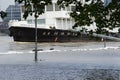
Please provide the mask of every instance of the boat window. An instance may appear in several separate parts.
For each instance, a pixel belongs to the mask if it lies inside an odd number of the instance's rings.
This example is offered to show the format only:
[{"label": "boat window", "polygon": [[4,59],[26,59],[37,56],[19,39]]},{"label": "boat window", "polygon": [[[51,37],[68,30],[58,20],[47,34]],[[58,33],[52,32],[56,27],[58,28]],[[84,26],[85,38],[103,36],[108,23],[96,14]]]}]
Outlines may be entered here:
[{"label": "boat window", "polygon": [[43,32],[43,35],[46,35],[46,32]]},{"label": "boat window", "polygon": [[64,32],[62,32],[61,35],[64,35]]},{"label": "boat window", "polygon": [[45,24],[45,19],[38,19],[37,22],[39,24]]},{"label": "boat window", "polygon": [[25,8],[26,7],[22,6],[22,12],[25,12]]},{"label": "boat window", "polygon": [[76,32],[75,36],[79,35],[77,34]]},{"label": "boat window", "polygon": [[75,10],[75,6],[71,6],[71,11],[74,11]]},{"label": "boat window", "polygon": [[46,10],[49,11],[53,11],[53,5],[47,5],[47,6]]},{"label": "boat window", "polygon": [[55,6],[55,11],[61,11],[61,9],[56,3]]},{"label": "boat window", "polygon": [[74,33],[71,34],[74,36]]},{"label": "boat window", "polygon": [[48,35],[50,35],[50,32],[48,32]]},{"label": "boat window", "polygon": [[73,36],[75,36],[75,33],[73,33]]},{"label": "boat window", "polygon": [[34,22],[31,20],[27,20],[28,23],[31,24]]},{"label": "boat window", "polygon": [[[37,22],[37,24],[45,24],[45,19],[38,19]],[[34,20],[30,19],[26,21],[30,24],[34,24]]]},{"label": "boat window", "polygon": [[67,10],[68,11],[70,11],[70,7],[68,5]]},{"label": "boat window", "polygon": [[68,32],[67,35],[68,35],[72,34]]},{"label": "boat window", "polygon": [[58,32],[55,32],[54,35],[58,35]]}]

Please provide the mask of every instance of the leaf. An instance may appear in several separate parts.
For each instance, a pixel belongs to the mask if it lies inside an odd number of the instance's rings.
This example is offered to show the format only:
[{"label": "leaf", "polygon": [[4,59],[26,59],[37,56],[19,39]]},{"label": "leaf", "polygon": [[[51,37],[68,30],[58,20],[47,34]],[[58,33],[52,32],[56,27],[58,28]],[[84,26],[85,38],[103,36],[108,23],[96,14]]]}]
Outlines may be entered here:
[{"label": "leaf", "polygon": [[1,10],[0,15],[3,20],[6,16],[7,18],[7,13],[6,13],[3,11],[2,12]]},{"label": "leaf", "polygon": [[18,3],[23,5],[25,9],[25,11],[23,17],[24,18],[25,18],[26,20],[29,15],[33,15],[33,12],[34,14],[35,12],[34,17],[37,17],[43,13],[44,13],[45,9],[45,6],[52,3],[52,1],[50,0],[15,0],[15,2],[19,2]]}]

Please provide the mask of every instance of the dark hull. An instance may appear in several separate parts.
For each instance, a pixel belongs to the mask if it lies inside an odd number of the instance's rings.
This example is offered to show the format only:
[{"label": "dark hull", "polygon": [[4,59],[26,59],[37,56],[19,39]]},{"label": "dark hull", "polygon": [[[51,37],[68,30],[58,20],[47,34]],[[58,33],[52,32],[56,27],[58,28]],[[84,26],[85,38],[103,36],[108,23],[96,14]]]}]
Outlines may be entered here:
[{"label": "dark hull", "polygon": [[[67,30],[51,29],[44,29],[40,28],[42,29],[37,29],[38,37],[37,35],[38,40],[36,41],[41,42],[63,42],[78,41],[79,40],[79,36],[80,34],[81,33]],[[35,28],[20,27],[11,27],[9,28],[10,32],[10,36],[13,36],[14,41],[27,42],[34,42],[35,40]]]}]

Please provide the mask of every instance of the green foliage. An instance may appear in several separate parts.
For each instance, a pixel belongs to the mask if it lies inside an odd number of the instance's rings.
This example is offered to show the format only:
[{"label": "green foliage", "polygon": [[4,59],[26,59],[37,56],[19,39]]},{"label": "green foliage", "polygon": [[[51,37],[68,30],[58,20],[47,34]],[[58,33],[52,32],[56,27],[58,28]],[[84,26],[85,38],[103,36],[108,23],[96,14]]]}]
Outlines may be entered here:
[{"label": "green foliage", "polygon": [[8,14],[3,11],[0,11],[0,15],[3,20],[7,15]]},{"label": "green foliage", "polygon": [[120,27],[118,30],[119,34],[120,32]]},{"label": "green foliage", "polygon": [[[112,0],[112,2],[107,5],[106,5],[101,1],[103,0],[92,0],[93,1],[89,4],[84,4],[83,6],[83,2],[82,4],[81,0],[58,0],[58,4],[62,7],[69,6],[70,4],[74,4],[75,5],[75,9],[71,12],[70,16],[75,20],[75,26],[74,24],[73,29],[74,27],[83,26],[87,25],[88,26],[94,22],[95,22],[97,27],[96,32],[99,33],[108,33],[107,29],[106,28],[112,29],[118,27],[120,27],[120,0]],[[86,2],[91,1],[91,0],[86,0]]]},{"label": "green foliage", "polygon": [[45,5],[51,4],[51,0],[16,0],[14,1],[20,3],[18,4],[23,4],[23,5],[25,9],[25,11],[23,16],[25,19],[29,16],[27,15],[33,15],[34,12],[35,14],[34,15],[36,18],[43,13],[44,13],[45,9]]}]

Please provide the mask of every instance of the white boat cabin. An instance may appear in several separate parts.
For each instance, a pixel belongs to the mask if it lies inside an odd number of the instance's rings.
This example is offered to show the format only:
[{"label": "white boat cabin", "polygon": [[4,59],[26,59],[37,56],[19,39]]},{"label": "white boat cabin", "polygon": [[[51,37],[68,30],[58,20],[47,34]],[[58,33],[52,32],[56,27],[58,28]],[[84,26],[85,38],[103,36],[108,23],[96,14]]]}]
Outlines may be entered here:
[{"label": "white boat cabin", "polygon": [[[74,25],[74,21],[70,16],[69,14],[72,9],[74,9],[74,6],[71,5],[71,6],[65,8],[61,8],[57,5],[56,0],[53,0],[51,5],[45,6],[45,13],[43,13],[43,14],[39,16],[37,21],[38,25],[45,25],[44,28],[53,28],[58,29],[71,30],[73,25]],[[27,20],[29,24],[34,24],[34,16],[28,16]],[[22,10],[22,16],[24,11],[25,10]],[[21,19],[24,20],[24,18]]]}]

